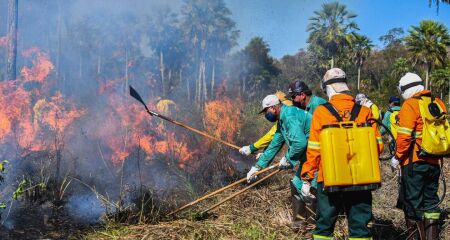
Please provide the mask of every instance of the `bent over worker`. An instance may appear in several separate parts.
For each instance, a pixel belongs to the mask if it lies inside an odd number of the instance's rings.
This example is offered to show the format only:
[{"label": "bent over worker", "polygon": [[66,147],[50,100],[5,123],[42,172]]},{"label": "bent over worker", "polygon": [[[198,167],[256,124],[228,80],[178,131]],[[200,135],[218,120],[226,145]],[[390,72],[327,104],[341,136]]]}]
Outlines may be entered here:
[{"label": "bent over worker", "polygon": [[[405,101],[400,110],[399,115],[399,126],[396,140],[397,148],[395,157],[391,159],[391,166],[395,168],[401,165],[401,182],[398,207],[402,208],[404,212],[409,235],[413,235],[414,239],[429,240],[439,238],[438,227],[438,221],[440,217],[440,212],[437,206],[439,199],[438,194],[440,170],[439,162],[443,158],[425,154],[421,151],[425,139],[422,138],[422,131],[425,131],[423,118],[421,114],[420,104],[422,99],[433,98],[433,101],[438,104],[443,113],[446,113],[445,105],[439,98],[432,96],[431,91],[425,90],[421,79],[417,74],[411,73],[407,73],[400,79],[398,88],[401,95]],[[444,141],[440,138],[441,143],[434,143],[433,145],[439,145]]]},{"label": "bent over worker", "polygon": [[[317,189],[317,193],[316,228],[313,235],[314,239],[333,239],[334,226],[340,211],[344,208],[347,214],[350,239],[371,239],[371,234],[367,226],[372,216],[372,201],[371,186],[357,188],[353,186],[343,186],[341,191],[330,190],[332,188],[325,188],[323,166],[321,152],[321,146],[325,144],[321,142],[320,135],[322,131],[330,126],[336,126],[339,122],[351,120],[359,124],[365,124],[372,118],[372,114],[369,108],[355,104],[355,99],[351,96],[347,85],[345,72],[338,68],[334,68],[327,71],[323,78],[322,87],[326,93],[329,99],[329,105],[322,105],[317,108],[313,114],[307,151],[307,161],[304,163],[301,174],[303,185],[301,190],[302,194],[306,196],[310,194],[310,184],[316,172],[318,173],[317,180],[318,184]],[[376,124],[372,124],[370,131],[374,131],[372,142],[376,148],[374,151],[379,154],[383,148],[382,140]],[[350,148],[346,142],[338,143],[341,150],[346,150]],[[336,159],[333,154],[330,161],[339,162],[347,162],[347,159]],[[376,155],[376,160],[378,163],[378,155]]]},{"label": "bent over worker", "polygon": [[[277,129],[277,123],[275,123],[267,133],[254,143],[247,146],[244,146],[239,149],[239,152],[244,155],[248,156],[252,154],[261,149],[265,148],[270,144]],[[278,90],[275,94],[275,95],[279,100],[281,103],[287,106],[291,106],[293,105],[292,100],[286,98],[286,96],[283,92],[279,91]]]},{"label": "bent over worker", "polygon": [[288,148],[286,153],[279,163],[280,168],[285,169],[291,169],[300,162],[299,167],[301,168],[302,164],[305,160],[305,154],[309,133],[309,129],[311,121],[311,114],[301,109],[294,106],[288,106],[281,104],[276,96],[272,95],[269,95],[263,99],[263,110],[260,112],[265,114],[266,119],[272,122],[277,121],[277,129],[271,142],[260,158],[247,174],[247,178],[249,182],[253,181],[256,177],[254,174],[264,168],[268,167],[285,143],[287,144]]}]

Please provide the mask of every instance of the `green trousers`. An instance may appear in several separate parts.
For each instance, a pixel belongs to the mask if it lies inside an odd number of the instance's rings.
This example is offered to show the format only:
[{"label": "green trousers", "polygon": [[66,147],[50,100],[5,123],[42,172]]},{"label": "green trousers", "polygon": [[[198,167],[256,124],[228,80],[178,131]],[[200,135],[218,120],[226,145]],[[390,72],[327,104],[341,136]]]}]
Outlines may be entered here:
[{"label": "green trousers", "polygon": [[323,190],[323,182],[318,184],[316,219],[316,228],[314,232],[314,239],[327,239],[333,237],[334,228],[338,215],[341,209],[344,208],[348,221],[350,239],[354,238],[369,239],[371,238],[371,233],[367,226],[372,217],[372,194],[370,190],[344,192],[328,193]]},{"label": "green trousers", "polygon": [[[398,206],[402,208],[407,218],[415,220],[422,220],[424,216],[430,216],[430,214],[434,216],[439,213],[439,209],[437,207],[433,207],[439,202],[438,191],[439,186],[440,166],[431,164],[424,162],[416,162],[402,167],[402,173],[399,196]],[[426,209],[426,211],[422,210]]]}]

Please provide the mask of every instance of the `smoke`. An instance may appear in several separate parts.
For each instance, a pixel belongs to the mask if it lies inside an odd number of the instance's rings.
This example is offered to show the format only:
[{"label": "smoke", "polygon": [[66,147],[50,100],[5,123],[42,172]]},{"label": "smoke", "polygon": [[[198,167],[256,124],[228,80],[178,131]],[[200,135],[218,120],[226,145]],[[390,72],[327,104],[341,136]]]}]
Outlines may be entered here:
[{"label": "smoke", "polygon": [[[187,1],[99,1],[78,0],[74,1],[40,1],[24,0],[19,2],[18,57],[18,80],[0,82],[0,103],[5,106],[0,112],[0,153],[11,163],[7,166],[5,182],[0,185],[0,200],[12,204],[3,225],[9,229],[20,228],[24,210],[32,203],[42,210],[31,213],[42,223],[43,219],[60,215],[80,223],[93,224],[115,212],[117,208],[105,210],[105,200],[119,205],[124,209],[140,208],[134,202],[145,193],[166,208],[183,201],[188,197],[235,178],[250,163],[244,163],[239,155],[228,156],[231,150],[147,114],[141,105],[128,95],[128,88],[131,84],[138,90],[151,109],[200,129],[204,129],[230,142],[236,142],[239,127],[241,102],[225,97],[226,87],[225,58],[235,44],[238,34],[230,13],[222,1],[191,0]],[[12,201],[11,196],[22,179],[27,182],[25,193],[19,197],[20,201]],[[6,46],[0,45],[0,55],[6,56]],[[0,14],[0,20],[4,21],[7,14]],[[1,2],[0,9],[6,9],[5,2]],[[4,35],[5,29],[0,28],[0,34]]]}]

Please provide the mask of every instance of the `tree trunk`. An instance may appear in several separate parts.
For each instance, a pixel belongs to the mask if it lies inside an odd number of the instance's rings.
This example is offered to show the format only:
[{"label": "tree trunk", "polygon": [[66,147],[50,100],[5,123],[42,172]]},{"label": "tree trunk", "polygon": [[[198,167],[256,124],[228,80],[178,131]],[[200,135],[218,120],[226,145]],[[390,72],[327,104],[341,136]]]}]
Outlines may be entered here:
[{"label": "tree trunk", "polygon": [[100,76],[101,72],[101,53],[99,53],[97,57],[97,75]]},{"label": "tree trunk", "polygon": [[[190,87],[189,80],[190,79],[186,78],[186,84],[187,98],[188,102],[190,99]],[[180,83],[182,83],[182,67],[180,70]]]},{"label": "tree trunk", "polygon": [[211,86],[210,90],[211,96],[212,99],[214,96],[214,92],[215,76],[215,65],[214,63],[212,70]]},{"label": "tree trunk", "polygon": [[16,80],[16,71],[17,49],[17,38],[18,16],[18,0],[8,0],[8,16],[7,20],[8,36],[7,61],[6,76],[8,80]]},{"label": "tree trunk", "polygon": [[128,51],[129,50],[125,49],[125,82],[124,91],[124,95],[127,95],[128,93],[128,86],[129,82],[128,67]]},{"label": "tree trunk", "polygon": [[83,76],[82,71],[82,51],[81,42],[80,40],[80,45],[79,45],[80,47],[79,52],[80,50],[79,57],[79,78],[81,82],[82,80],[82,74]]},{"label": "tree trunk", "polygon": [[203,88],[203,102],[206,102],[208,98],[207,95],[208,97],[208,92],[206,82],[206,63],[204,62],[203,61],[202,77],[203,84],[202,82]]},{"label": "tree trunk", "polygon": [[360,88],[360,79],[361,65],[358,65],[358,76],[357,89],[359,92]]},{"label": "tree trunk", "polygon": [[162,91],[162,96],[165,97],[165,82],[164,69],[165,71],[164,62],[164,56],[162,50],[160,50],[160,73],[161,77]]},{"label": "tree trunk", "polygon": [[330,64],[331,68],[334,68],[334,56],[332,56],[331,59],[331,63]]},{"label": "tree trunk", "polygon": [[57,42],[57,47],[56,70],[56,75],[57,87],[60,91],[61,89],[61,65],[61,61],[62,35],[62,27],[61,14],[61,1],[58,1],[58,9],[57,28],[58,39]]},{"label": "tree trunk", "polygon": [[426,71],[426,80],[425,89],[429,89],[429,76],[431,68],[431,64],[428,64],[427,62]]}]

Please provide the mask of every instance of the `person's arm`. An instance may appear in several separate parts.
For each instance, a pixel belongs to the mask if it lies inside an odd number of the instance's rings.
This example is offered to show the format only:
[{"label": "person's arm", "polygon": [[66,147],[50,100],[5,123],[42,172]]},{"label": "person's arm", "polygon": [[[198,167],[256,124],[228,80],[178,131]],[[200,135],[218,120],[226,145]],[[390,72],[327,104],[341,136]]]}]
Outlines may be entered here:
[{"label": "person's arm", "polygon": [[306,162],[303,164],[301,172],[301,177],[303,180],[312,181],[315,175],[319,168],[320,160],[320,141],[319,136],[321,128],[321,124],[320,115],[323,114],[322,107],[318,107],[313,113],[312,120],[310,126],[310,132],[307,146],[306,157]]},{"label": "person's arm", "polygon": [[415,128],[416,124],[416,115],[414,109],[412,105],[412,100],[410,101],[406,101],[401,108],[399,114],[399,120],[396,143],[397,144],[396,157],[400,162],[404,161],[408,159],[410,147],[413,139],[412,134]]},{"label": "person's arm", "polygon": [[380,118],[380,112],[378,106],[376,104],[372,104],[371,109],[373,118],[377,119],[378,121]]},{"label": "person's arm", "polygon": [[[382,140],[382,139],[378,126],[378,124],[372,124],[372,128],[374,129],[375,133],[376,140],[378,148],[378,154],[381,154],[383,152],[384,144]],[[372,113],[370,112],[367,119],[369,119],[373,118]]]},{"label": "person's arm", "polygon": [[257,166],[262,169],[268,167],[273,160],[277,154],[282,148],[283,145],[285,141],[278,125],[277,128],[272,140],[267,148],[264,152],[260,157],[256,163],[256,167]]},{"label": "person's arm", "polygon": [[268,146],[272,140],[276,131],[277,131],[277,123],[275,123],[267,133],[262,137],[254,143],[250,145],[250,149],[252,153],[256,152],[257,150],[262,149]]},{"label": "person's arm", "polygon": [[305,161],[305,152],[307,145],[307,139],[309,135],[311,116],[308,112],[302,111],[301,115],[302,119],[299,119],[295,117],[290,117],[285,120],[286,124],[285,125],[286,130],[285,134],[286,140],[289,143],[288,150],[285,156],[290,163],[295,166],[298,161],[303,162]]}]

